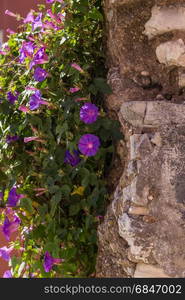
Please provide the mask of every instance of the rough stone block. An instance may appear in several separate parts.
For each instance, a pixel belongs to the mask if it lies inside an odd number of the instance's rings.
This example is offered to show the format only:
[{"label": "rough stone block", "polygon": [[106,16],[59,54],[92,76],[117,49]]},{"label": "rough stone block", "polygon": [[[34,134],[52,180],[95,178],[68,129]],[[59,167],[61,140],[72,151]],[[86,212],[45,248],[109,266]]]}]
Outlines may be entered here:
[{"label": "rough stone block", "polygon": [[159,267],[161,266],[155,265],[151,265],[142,263],[138,263],[136,267],[135,273],[134,274],[134,278],[168,278],[170,277],[166,274],[164,272],[162,268]]},{"label": "rough stone block", "polygon": [[185,67],[185,45],[182,39],[179,39],[175,41],[170,41],[160,44],[156,49],[156,55],[159,62],[164,64],[167,66],[172,66]]},{"label": "rough stone block", "polygon": [[185,7],[183,6],[175,5],[177,6],[163,7],[155,5],[152,9],[152,15],[151,17],[145,25],[145,28],[144,35],[145,33],[148,37],[150,39],[156,36],[156,35],[160,35],[164,33],[176,30],[180,30],[185,31]]}]

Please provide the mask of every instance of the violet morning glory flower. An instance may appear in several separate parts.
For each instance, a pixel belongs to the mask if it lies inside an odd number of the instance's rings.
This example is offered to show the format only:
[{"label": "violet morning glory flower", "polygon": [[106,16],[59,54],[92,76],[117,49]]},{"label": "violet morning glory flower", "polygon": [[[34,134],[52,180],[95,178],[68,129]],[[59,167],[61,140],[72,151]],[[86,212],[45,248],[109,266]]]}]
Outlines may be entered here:
[{"label": "violet morning glory flower", "polygon": [[28,137],[24,138],[24,143],[27,143],[32,141],[40,139],[38,138],[40,137],[36,137],[32,136],[34,137]]},{"label": "violet morning glory flower", "polygon": [[45,47],[41,47],[35,54],[32,61],[30,65],[30,70],[34,65],[39,64],[43,64],[47,62],[48,61],[48,57],[46,53],[45,52]]},{"label": "violet morning glory flower", "polygon": [[26,90],[34,91],[38,91],[38,89],[32,86],[28,86],[27,85]]},{"label": "violet morning glory flower", "polygon": [[60,28],[53,23],[54,22],[48,21],[46,20],[44,24],[43,23],[44,28],[49,29],[59,30]]},{"label": "violet morning glory flower", "polygon": [[42,13],[39,13],[37,17],[33,20],[32,25],[32,29],[33,31],[38,28],[42,28],[43,27],[42,18]]},{"label": "violet morning glory flower", "polygon": [[3,278],[12,278],[12,274],[10,270],[6,270],[3,275]]},{"label": "violet morning glory flower", "polygon": [[6,138],[6,143],[9,144],[18,140],[19,138],[19,136],[15,136],[17,135],[13,136],[7,135]]},{"label": "violet morning glory flower", "polygon": [[57,15],[57,16],[52,13],[51,9],[48,9],[47,12],[51,19],[56,21],[56,22],[60,24],[62,21],[60,15]]},{"label": "violet morning glory flower", "polygon": [[71,66],[73,68],[77,70],[82,73],[84,72],[82,68],[77,64],[76,63],[72,63]]},{"label": "violet morning glory flower", "polygon": [[69,151],[70,150],[66,150],[64,160],[65,163],[69,164],[73,167],[77,165],[78,165],[78,164],[80,161],[81,160],[79,156],[79,151],[75,150],[74,150],[72,155]]},{"label": "violet morning glory flower", "polygon": [[21,222],[19,218],[16,216],[14,216],[14,218],[12,222],[8,219],[8,217],[5,218],[2,228],[3,234],[4,232],[5,237],[8,241],[10,240],[10,236],[13,232],[17,231],[18,228]]},{"label": "violet morning glory flower", "polygon": [[58,264],[62,262],[62,259],[57,259],[52,257],[48,251],[46,251],[44,257],[44,262],[43,264],[45,272],[50,272],[50,271],[52,268],[54,264]]},{"label": "violet morning glory flower", "polygon": [[62,0],[45,0],[47,1],[45,2],[49,4],[54,2],[57,1],[61,3],[64,1]]},{"label": "violet morning glory flower", "polygon": [[46,70],[39,67],[37,67],[34,72],[34,78],[35,80],[40,82],[44,81],[47,77],[48,76],[48,72]]},{"label": "violet morning glory flower", "polygon": [[14,13],[8,10],[7,11],[6,9],[5,14],[10,16],[13,17],[17,18],[17,15]]},{"label": "violet morning glory flower", "polygon": [[91,134],[84,134],[80,139],[78,145],[78,147],[81,153],[87,156],[92,156],[96,155],[97,151],[98,151],[100,146],[100,142],[99,138],[95,135]]},{"label": "violet morning glory flower", "polygon": [[30,106],[30,110],[34,110],[40,107],[41,104],[46,105],[48,105],[48,102],[43,100],[42,100],[41,96],[42,96],[40,91],[38,89],[30,98],[29,104]]},{"label": "violet morning glory flower", "polygon": [[86,103],[81,107],[80,112],[80,118],[84,123],[89,124],[93,123],[97,120],[98,114],[98,110],[97,106],[89,102],[87,103]]},{"label": "violet morning glory flower", "polygon": [[0,50],[0,54],[3,55],[7,55],[7,52],[5,51]]},{"label": "violet morning glory flower", "polygon": [[24,197],[24,195],[22,194],[17,194],[17,188],[14,186],[10,191],[8,197],[8,199],[7,206],[11,207],[15,207],[20,199]]},{"label": "violet morning glory flower", "polygon": [[72,89],[71,87],[69,91],[72,93],[78,92],[80,89],[79,87],[73,87]]},{"label": "violet morning glory flower", "polygon": [[7,98],[10,103],[13,104],[14,104],[14,103],[18,98],[18,94],[16,91],[15,96],[12,92],[8,92],[7,94]]},{"label": "violet morning glory flower", "polygon": [[29,106],[30,104],[30,110],[34,110],[38,108],[39,108],[41,103],[40,104],[41,98],[41,94],[39,91],[37,92],[30,97]]},{"label": "violet morning glory flower", "polygon": [[25,42],[25,40],[22,44],[22,47],[20,49],[20,54],[19,59],[20,63],[23,63],[26,57],[32,57],[34,52],[35,46],[33,43],[34,42]]},{"label": "violet morning glory flower", "polygon": [[26,113],[29,112],[29,108],[23,105],[21,105],[21,107],[20,105],[18,109],[21,111]]},{"label": "violet morning glory flower", "polygon": [[34,20],[34,15],[33,14],[34,10],[31,10],[27,15],[23,22],[24,23],[32,23]]},{"label": "violet morning glory flower", "polygon": [[10,253],[12,252],[13,248],[13,247],[8,248],[5,246],[1,248],[0,249],[0,258],[1,256],[4,260],[9,261],[10,259]]},{"label": "violet morning glory flower", "polygon": [[7,33],[11,35],[12,34],[13,34],[17,33],[9,28],[7,28],[6,31]]}]

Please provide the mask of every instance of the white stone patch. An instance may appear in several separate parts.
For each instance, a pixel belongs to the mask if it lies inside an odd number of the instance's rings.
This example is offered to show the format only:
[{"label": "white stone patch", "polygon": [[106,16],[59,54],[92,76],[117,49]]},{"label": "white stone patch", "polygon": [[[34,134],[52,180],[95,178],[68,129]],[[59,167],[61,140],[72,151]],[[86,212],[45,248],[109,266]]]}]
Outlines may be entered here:
[{"label": "white stone patch", "polygon": [[179,79],[178,84],[180,88],[184,88],[185,86],[185,72],[179,71]]},{"label": "white stone patch", "polygon": [[148,36],[149,40],[157,35],[160,35],[166,32],[169,32],[175,30],[180,30],[185,31],[185,5],[184,7],[180,6],[176,7],[175,6],[167,7],[163,7],[157,6],[155,5],[152,9],[152,15],[148,22],[145,25],[145,30],[143,33]]},{"label": "white stone patch", "polygon": [[159,62],[164,64],[167,66],[172,66],[185,67],[185,45],[182,39],[179,39],[175,41],[169,41],[165,43],[160,44],[156,49],[156,55]]},{"label": "white stone patch", "polygon": [[138,263],[136,267],[135,273],[134,274],[134,278],[168,278],[166,277],[170,278],[164,272],[162,268],[159,267],[161,266],[155,265],[151,265],[142,263]]},{"label": "white stone patch", "polygon": [[146,247],[143,243],[138,236],[136,231],[133,227],[132,221],[126,213],[124,213],[120,218],[119,216],[118,221],[119,235],[124,239],[125,239],[130,247],[130,251],[132,258],[133,256],[135,260],[140,261],[147,263],[148,263],[148,258],[151,254],[152,248],[153,250],[153,245],[151,244],[150,246]]}]

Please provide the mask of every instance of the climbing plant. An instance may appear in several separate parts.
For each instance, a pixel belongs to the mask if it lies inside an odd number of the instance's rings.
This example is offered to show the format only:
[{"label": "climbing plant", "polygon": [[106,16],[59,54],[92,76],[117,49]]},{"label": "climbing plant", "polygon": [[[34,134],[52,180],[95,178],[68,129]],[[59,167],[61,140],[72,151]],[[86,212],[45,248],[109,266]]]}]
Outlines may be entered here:
[{"label": "climbing plant", "polygon": [[[11,269],[5,273],[4,277],[82,277],[93,276],[95,265],[97,249],[97,239],[96,235],[97,227],[103,216],[108,196],[106,184],[106,177],[105,166],[110,163],[115,144],[121,137],[118,123],[108,118],[103,103],[103,97],[111,91],[105,80],[106,72],[104,65],[104,55],[102,45],[103,18],[101,5],[101,1],[92,0],[66,1],[46,0],[47,4],[38,6],[38,12],[31,10],[25,18],[9,11],[6,14],[19,20],[20,24],[18,32],[9,31],[9,38],[0,52],[0,179],[1,229],[10,245],[0,249],[0,256],[9,261]],[[14,241],[10,241],[13,232],[18,232],[17,237]],[[18,255],[11,254],[14,249],[18,251]]]}]

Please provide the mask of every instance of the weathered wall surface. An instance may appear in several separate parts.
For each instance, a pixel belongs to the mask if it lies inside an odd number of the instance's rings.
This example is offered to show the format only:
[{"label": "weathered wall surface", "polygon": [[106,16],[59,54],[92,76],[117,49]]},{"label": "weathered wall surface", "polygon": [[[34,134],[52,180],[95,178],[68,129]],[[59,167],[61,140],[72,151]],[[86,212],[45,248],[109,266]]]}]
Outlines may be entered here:
[{"label": "weathered wall surface", "polygon": [[97,277],[185,277],[185,120],[185,0],[104,0],[104,6],[106,18],[107,38],[107,65],[109,69],[108,81],[112,88],[113,92],[106,100],[107,108],[119,118],[125,138],[119,147],[123,147],[124,156],[120,157],[123,167],[121,177],[112,196],[112,201],[108,208],[105,218],[98,230],[99,250],[97,261]]}]

